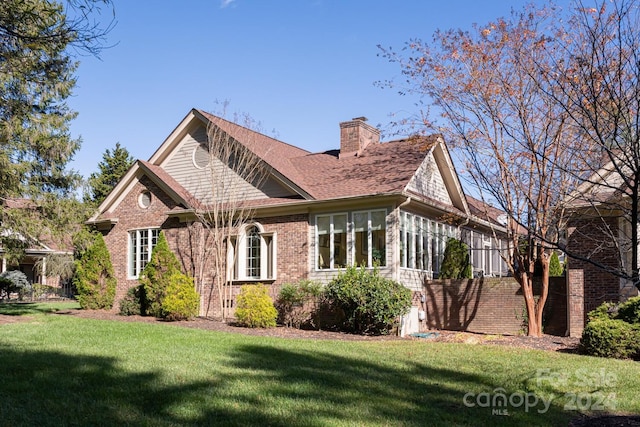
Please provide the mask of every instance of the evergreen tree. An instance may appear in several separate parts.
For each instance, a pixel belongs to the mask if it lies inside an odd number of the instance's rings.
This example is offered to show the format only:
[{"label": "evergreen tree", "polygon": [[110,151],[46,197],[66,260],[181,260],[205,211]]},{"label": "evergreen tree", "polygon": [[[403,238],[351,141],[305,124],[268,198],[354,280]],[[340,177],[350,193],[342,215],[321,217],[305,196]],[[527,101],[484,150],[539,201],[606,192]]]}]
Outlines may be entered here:
[{"label": "evergreen tree", "polygon": [[103,155],[103,159],[98,165],[100,171],[92,173],[88,181],[90,189],[90,194],[85,195],[85,201],[93,202],[97,206],[104,200],[108,194],[133,164],[134,160],[126,148],[121,147],[119,141],[113,150],[107,149]]},{"label": "evergreen tree", "polygon": [[[71,54],[71,48],[81,49],[96,54],[102,45],[102,40],[109,28],[104,29],[90,17],[109,4],[110,0],[68,0],[64,3],[52,0],[1,0],[0,5],[0,201],[0,245],[6,250],[22,251],[30,242],[19,245],[15,240],[35,239],[43,233],[53,234],[62,224],[75,222],[77,210],[60,207],[60,202],[71,198],[80,181],[79,175],[65,167],[80,147],[80,140],[72,138],[69,131],[69,123],[76,115],[67,105],[66,100],[71,94],[76,82],[74,75],[77,65]],[[15,199],[27,199],[30,204],[28,209],[15,209],[10,202]],[[50,216],[55,210],[65,217]]]},{"label": "evergreen tree", "polygon": [[563,275],[563,268],[559,260],[559,258],[557,252],[553,251],[550,258],[549,265],[549,276],[552,277],[558,277]]},{"label": "evergreen tree", "polygon": [[472,273],[468,246],[463,242],[454,238],[449,238],[446,244],[443,260],[440,272],[439,278],[444,279],[455,279],[472,278]]},{"label": "evergreen tree", "polygon": [[95,232],[93,235],[93,241],[91,245],[80,252],[80,256],[76,262],[76,267],[73,282],[78,292],[77,298],[80,304],[83,309],[108,309],[112,308],[114,301],[117,281],[114,275],[114,272],[109,253],[102,234]]},{"label": "evergreen tree", "polygon": [[147,315],[158,317],[163,317],[163,301],[166,295],[171,280],[171,276],[176,273],[181,273],[180,263],[175,255],[170,249],[163,232],[161,232],[158,238],[157,244],[154,248],[149,262],[142,271],[139,282],[143,285],[144,293],[144,306]]}]

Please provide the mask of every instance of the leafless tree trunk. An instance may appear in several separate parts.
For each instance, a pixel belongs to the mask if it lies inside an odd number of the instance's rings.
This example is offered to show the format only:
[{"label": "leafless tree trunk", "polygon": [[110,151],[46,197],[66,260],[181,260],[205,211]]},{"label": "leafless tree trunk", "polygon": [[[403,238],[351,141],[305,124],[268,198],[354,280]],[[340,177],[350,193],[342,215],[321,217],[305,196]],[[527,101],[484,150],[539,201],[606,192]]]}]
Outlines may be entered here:
[{"label": "leafless tree trunk", "polygon": [[226,122],[226,126],[230,126],[235,129],[233,137],[220,126],[225,120],[213,117],[207,129],[207,145],[209,184],[207,188],[209,193],[203,203],[203,207],[196,210],[197,221],[189,226],[190,239],[194,245],[193,252],[193,269],[200,292],[205,292],[204,282],[211,279],[210,293],[205,296],[205,315],[209,316],[215,304],[222,319],[226,320],[230,314],[229,302],[232,298],[233,269],[238,256],[233,247],[243,228],[253,218],[255,210],[252,206],[252,201],[263,196],[260,189],[269,172],[264,161],[254,153],[257,133],[250,129]]},{"label": "leafless tree trunk", "polygon": [[[542,314],[548,293],[549,251],[564,223],[564,213],[559,204],[572,185],[571,177],[563,174],[558,165],[571,161],[562,145],[563,140],[571,137],[566,112],[548,100],[545,90],[532,77],[532,71],[542,60],[533,61],[542,50],[539,41],[554,14],[554,9],[529,7],[520,12],[513,12],[510,19],[500,19],[483,26],[475,26],[472,32],[450,30],[436,33],[432,45],[415,39],[407,43],[407,55],[384,51],[387,58],[400,64],[408,85],[401,90],[432,99],[432,111],[439,111],[444,122],[428,118],[428,113],[421,113],[421,129],[444,134],[453,151],[461,158],[466,177],[475,183],[484,201],[495,204],[507,214],[507,236],[511,257],[505,257],[505,261],[523,291],[528,318],[528,336],[542,335]],[[534,295],[533,282],[537,264],[542,272],[542,291],[538,298]]]}]

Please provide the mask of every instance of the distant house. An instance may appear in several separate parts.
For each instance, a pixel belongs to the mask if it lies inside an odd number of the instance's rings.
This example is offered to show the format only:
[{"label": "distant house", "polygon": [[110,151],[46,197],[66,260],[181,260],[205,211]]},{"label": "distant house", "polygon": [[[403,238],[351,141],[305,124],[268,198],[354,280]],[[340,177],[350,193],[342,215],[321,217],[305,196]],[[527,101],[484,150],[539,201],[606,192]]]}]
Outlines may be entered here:
[{"label": "distant house", "polygon": [[568,284],[569,302],[574,301],[573,307],[580,307],[571,320],[571,329],[577,332],[581,331],[586,321],[588,312],[594,309],[604,302],[619,301],[638,295],[638,290],[631,282],[620,277],[614,272],[626,272],[630,277],[631,271],[631,249],[629,213],[631,208],[629,200],[619,190],[622,186],[622,178],[610,162],[597,171],[571,194],[568,200],[568,208],[571,213],[568,223],[567,253],[569,254]]},{"label": "distant house", "polygon": [[[465,195],[443,139],[439,136],[381,142],[379,131],[360,117],[339,124],[339,149],[318,153],[312,153],[245,128],[200,110],[192,109],[147,161],[138,160],[103,202],[88,223],[103,231],[118,281],[117,299],[121,299],[129,287],[136,286],[161,229],[185,266],[189,264],[187,242],[188,224],[197,219],[192,214],[195,209],[206,209],[211,191],[211,167],[208,151],[208,130],[212,127],[258,155],[269,171],[268,177],[257,185],[238,181],[238,190],[251,195],[248,202],[254,210],[253,217],[243,225],[228,247],[238,256],[227,258],[236,264],[228,272],[236,290],[242,284],[259,282],[271,285],[275,297],[279,285],[309,279],[327,282],[347,265],[379,266],[381,273],[402,283],[412,290],[421,290],[425,279],[438,278],[447,239],[451,237],[463,238],[470,246],[475,275],[499,276],[508,274],[499,252],[507,250],[504,241],[493,237],[505,232],[495,209],[485,209],[481,202]],[[202,292],[203,311],[211,291]],[[215,305],[203,315],[217,316]]]},{"label": "distant house", "polygon": [[[16,262],[9,261],[5,249],[0,246],[0,254],[1,260],[0,272],[12,270],[18,270],[23,272],[31,284],[39,284],[51,287],[45,294],[53,294],[58,295],[71,296],[69,287],[67,283],[62,283],[58,276],[50,274],[47,269],[47,259],[53,255],[73,255],[73,249],[70,243],[66,245],[57,242],[49,236],[45,234],[35,237],[30,235],[28,239],[21,235],[10,231],[6,231],[11,237],[24,242],[29,242],[25,248],[23,256]],[[33,209],[32,203],[29,200],[20,198],[3,199],[2,204],[2,210],[27,209]]]}]

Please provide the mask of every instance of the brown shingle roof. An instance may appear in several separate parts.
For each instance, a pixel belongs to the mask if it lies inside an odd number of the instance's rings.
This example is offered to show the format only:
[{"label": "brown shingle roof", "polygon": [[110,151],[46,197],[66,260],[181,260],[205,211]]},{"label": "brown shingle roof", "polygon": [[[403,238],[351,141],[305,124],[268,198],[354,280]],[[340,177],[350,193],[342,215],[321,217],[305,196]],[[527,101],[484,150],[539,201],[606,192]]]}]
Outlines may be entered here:
[{"label": "brown shingle roof", "polygon": [[395,193],[401,193],[405,188],[425,158],[428,150],[438,138],[434,136],[417,140],[400,140],[367,146],[360,155],[340,158],[337,151],[331,151],[323,153],[311,154],[302,157],[296,158],[294,162],[297,169],[304,178],[305,186],[313,197],[320,200],[368,195]]}]

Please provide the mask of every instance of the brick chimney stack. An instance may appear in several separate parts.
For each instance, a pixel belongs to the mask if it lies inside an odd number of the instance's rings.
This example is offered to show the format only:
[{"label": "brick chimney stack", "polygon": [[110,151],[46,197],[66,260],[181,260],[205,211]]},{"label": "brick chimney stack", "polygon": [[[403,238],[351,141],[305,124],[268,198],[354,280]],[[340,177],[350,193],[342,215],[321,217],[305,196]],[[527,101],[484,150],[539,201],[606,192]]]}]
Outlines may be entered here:
[{"label": "brick chimney stack", "polygon": [[369,144],[374,143],[376,144],[380,142],[380,131],[376,128],[366,123],[367,117],[357,117],[349,121],[340,123],[340,151],[339,158],[351,156],[358,156]]}]

